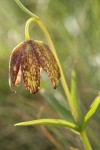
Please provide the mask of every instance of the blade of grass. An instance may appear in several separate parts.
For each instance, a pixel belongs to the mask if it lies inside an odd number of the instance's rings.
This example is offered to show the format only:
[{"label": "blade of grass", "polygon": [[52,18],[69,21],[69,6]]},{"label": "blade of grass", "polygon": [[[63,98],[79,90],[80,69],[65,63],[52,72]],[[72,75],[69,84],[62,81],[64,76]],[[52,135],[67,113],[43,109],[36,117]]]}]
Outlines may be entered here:
[{"label": "blade of grass", "polygon": [[78,129],[77,125],[74,124],[63,120],[57,119],[38,119],[40,120],[35,120],[24,122],[18,123],[13,126],[35,126],[42,125],[51,126],[55,126],[67,128],[74,130],[75,130],[77,133]]},{"label": "blade of grass", "polygon": [[86,115],[84,119],[84,125],[86,126],[89,122],[91,118],[92,118],[96,111],[100,103],[100,94],[94,101],[92,104],[90,109]]},{"label": "blade of grass", "polygon": [[78,102],[77,89],[77,79],[75,70],[73,68],[72,72],[71,85],[71,94],[74,105],[78,114],[80,118],[80,122],[83,120],[82,117],[83,119],[82,114],[82,113],[79,107]]}]

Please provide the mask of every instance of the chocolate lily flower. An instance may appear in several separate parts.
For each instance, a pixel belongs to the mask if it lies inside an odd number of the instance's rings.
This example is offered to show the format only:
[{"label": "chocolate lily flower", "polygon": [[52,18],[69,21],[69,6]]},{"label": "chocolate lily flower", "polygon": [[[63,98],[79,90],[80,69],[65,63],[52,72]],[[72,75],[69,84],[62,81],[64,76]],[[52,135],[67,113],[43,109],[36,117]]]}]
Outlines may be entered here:
[{"label": "chocolate lily flower", "polygon": [[32,40],[27,41],[23,42],[16,47],[14,49],[12,52],[9,65],[9,84],[12,91],[15,92],[14,89],[14,87],[19,85],[20,84],[21,76],[22,75],[24,83],[24,84],[26,88],[29,92],[34,94],[37,93],[40,87],[40,72],[41,68],[46,72],[52,83],[54,89],[57,87],[59,78],[60,78],[60,71],[57,63],[54,56],[51,51],[49,47],[44,43],[40,41]]}]

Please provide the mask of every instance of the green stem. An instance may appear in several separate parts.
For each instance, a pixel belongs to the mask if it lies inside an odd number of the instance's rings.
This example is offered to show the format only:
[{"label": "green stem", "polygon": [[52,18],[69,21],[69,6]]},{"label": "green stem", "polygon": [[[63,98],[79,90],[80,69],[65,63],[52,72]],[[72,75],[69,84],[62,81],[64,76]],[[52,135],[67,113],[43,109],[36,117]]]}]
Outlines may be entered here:
[{"label": "green stem", "polygon": [[65,92],[65,94],[68,100],[69,104],[69,105],[71,109],[72,114],[76,123],[79,123],[80,122],[79,119],[80,121],[79,116],[77,110],[75,108],[70,92],[68,88],[68,86],[66,82],[64,74],[59,60],[55,49],[53,43],[49,34],[46,28],[42,22],[40,21],[39,17],[38,17],[25,8],[20,2],[19,0],[15,0],[22,10],[23,10],[28,14],[34,17],[35,18],[31,18],[27,21],[25,29],[26,37],[25,35],[27,41],[28,40],[30,39],[29,35],[29,31],[28,31],[30,23],[33,21],[35,21],[40,27],[44,33],[44,35],[45,35],[48,42],[52,51],[54,54],[59,66],[61,74],[61,78],[62,86]]},{"label": "green stem", "polygon": [[29,30],[29,26],[32,21],[36,21],[36,18],[31,18],[26,22],[25,31],[25,37],[26,41],[29,41],[30,39]]},{"label": "green stem", "polygon": [[15,1],[21,9],[32,17],[37,18],[35,19],[39,19],[40,18],[36,15],[32,13],[22,5],[22,4],[19,0],[15,0]]},{"label": "green stem", "polygon": [[92,147],[91,146],[88,138],[85,130],[83,130],[80,134],[82,140],[84,145],[85,150],[92,150]]}]

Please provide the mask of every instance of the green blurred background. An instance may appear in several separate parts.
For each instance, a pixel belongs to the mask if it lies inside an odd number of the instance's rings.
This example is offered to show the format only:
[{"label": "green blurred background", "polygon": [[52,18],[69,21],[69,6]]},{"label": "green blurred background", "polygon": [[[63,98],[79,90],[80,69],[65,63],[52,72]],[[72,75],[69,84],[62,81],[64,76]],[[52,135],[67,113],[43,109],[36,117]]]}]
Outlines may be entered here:
[{"label": "green blurred background", "polygon": [[[0,0],[0,150],[69,150],[73,147],[78,149],[83,150],[83,146],[79,137],[70,131],[65,129],[50,127],[49,128],[43,127],[14,127],[14,124],[18,122],[25,121],[42,118],[59,118],[69,120],[71,119],[68,105],[60,82],[57,89],[53,90],[50,82],[48,78],[44,72],[42,78],[41,85],[41,89],[39,93],[35,95],[29,94],[25,89],[22,82],[21,86],[17,90],[17,94],[14,94],[10,91],[8,83],[9,65],[9,59],[11,52],[16,45],[23,41],[25,37],[24,34],[25,23],[30,16],[23,12],[17,5],[14,0]],[[43,22],[47,28],[51,36],[57,52],[59,58],[67,81],[70,89],[71,72],[74,65],[75,66],[77,75],[78,92],[78,96],[80,107],[84,115],[85,115],[94,99],[98,95],[100,87],[100,0],[34,0],[20,0],[29,10],[33,12],[40,17]],[[98,109],[93,119],[91,120],[90,125],[87,129],[88,135],[94,150],[100,150],[100,109]],[[42,32],[36,23],[33,23],[30,27],[30,33],[32,39],[41,40],[47,43],[47,42]]]}]

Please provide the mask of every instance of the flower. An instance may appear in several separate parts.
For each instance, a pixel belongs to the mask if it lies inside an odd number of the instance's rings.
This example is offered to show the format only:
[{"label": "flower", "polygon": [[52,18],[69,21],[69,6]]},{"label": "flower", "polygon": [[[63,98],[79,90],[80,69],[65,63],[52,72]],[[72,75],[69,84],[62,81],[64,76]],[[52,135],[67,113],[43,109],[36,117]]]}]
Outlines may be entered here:
[{"label": "flower", "polygon": [[9,85],[12,91],[15,92],[14,88],[15,86],[19,86],[21,79],[21,75],[23,78],[24,84],[26,88],[29,92],[34,94],[38,92],[40,88],[40,78],[41,68],[46,72],[52,83],[54,89],[57,87],[59,78],[60,78],[60,72],[59,67],[55,58],[49,47],[44,43],[40,41],[32,40],[28,40],[30,41],[25,41],[21,43],[16,47],[14,49],[12,52],[10,59],[9,66]]}]

